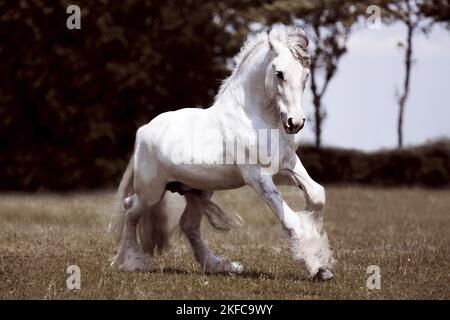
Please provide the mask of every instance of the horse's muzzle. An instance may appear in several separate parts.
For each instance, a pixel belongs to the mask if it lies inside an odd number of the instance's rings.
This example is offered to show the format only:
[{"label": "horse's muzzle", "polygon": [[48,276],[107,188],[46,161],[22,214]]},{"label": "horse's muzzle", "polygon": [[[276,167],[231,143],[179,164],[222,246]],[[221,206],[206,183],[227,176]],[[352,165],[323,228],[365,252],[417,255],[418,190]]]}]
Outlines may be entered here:
[{"label": "horse's muzzle", "polygon": [[286,133],[291,134],[295,134],[297,133],[304,127],[306,119],[304,118],[297,120],[293,118],[288,118],[287,122],[282,124],[284,125],[284,128]]}]

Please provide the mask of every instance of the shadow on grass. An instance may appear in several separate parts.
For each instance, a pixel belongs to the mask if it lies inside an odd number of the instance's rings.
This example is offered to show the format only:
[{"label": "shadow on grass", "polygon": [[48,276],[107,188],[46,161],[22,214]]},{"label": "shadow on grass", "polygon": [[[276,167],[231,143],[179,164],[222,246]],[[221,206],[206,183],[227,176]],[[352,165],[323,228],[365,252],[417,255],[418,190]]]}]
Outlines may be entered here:
[{"label": "shadow on grass", "polygon": [[302,281],[309,281],[309,279],[296,273],[291,273],[289,272],[278,275],[268,272],[253,270],[244,271],[238,274],[226,273],[215,273],[217,274],[206,273],[198,270],[192,271],[188,271],[181,269],[168,267],[170,268],[164,268],[162,271],[163,274],[168,274],[191,275],[203,276],[212,277],[219,277],[223,278],[228,277],[246,278],[256,280],[279,280]]}]

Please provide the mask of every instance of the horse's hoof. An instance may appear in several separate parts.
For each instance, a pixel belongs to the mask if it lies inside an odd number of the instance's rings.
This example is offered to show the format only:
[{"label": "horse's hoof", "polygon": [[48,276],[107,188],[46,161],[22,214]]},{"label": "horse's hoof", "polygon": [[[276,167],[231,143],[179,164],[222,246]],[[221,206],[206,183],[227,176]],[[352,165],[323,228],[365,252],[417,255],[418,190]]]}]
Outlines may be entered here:
[{"label": "horse's hoof", "polygon": [[154,270],[151,264],[145,256],[141,255],[128,255],[124,260],[123,262],[119,264],[114,262],[113,261],[112,266],[116,266],[118,270],[122,271],[133,272],[149,272]]},{"label": "horse's hoof", "polygon": [[324,269],[319,269],[319,271],[311,278],[315,281],[326,281],[331,280],[334,276],[332,272],[328,269],[322,270]]},{"label": "horse's hoof", "polygon": [[238,262],[234,262],[227,260],[223,260],[214,266],[215,267],[206,268],[206,272],[212,274],[216,274],[231,273],[238,274],[243,272],[244,268],[242,264]]},{"label": "horse's hoof", "polygon": [[150,264],[146,262],[141,261],[139,262],[134,261],[128,262],[130,261],[125,261],[124,263],[118,266],[119,271],[136,272],[149,272],[154,270]]},{"label": "horse's hoof", "polygon": [[230,270],[227,272],[235,273],[241,274],[244,270],[244,268],[242,264],[238,262],[231,262],[230,265]]}]

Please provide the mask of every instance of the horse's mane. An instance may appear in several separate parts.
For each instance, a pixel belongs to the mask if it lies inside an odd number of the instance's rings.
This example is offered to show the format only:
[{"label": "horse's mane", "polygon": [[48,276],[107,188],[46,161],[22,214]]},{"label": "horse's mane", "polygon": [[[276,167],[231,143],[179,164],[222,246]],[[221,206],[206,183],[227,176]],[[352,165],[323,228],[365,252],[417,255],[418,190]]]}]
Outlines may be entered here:
[{"label": "horse's mane", "polygon": [[[296,26],[287,26],[280,24],[278,24],[273,26],[270,32],[270,37],[276,39],[288,47],[296,59],[306,68],[310,68],[310,56],[307,47],[309,41],[304,31],[300,28]],[[215,100],[223,94],[228,87],[232,80],[239,72],[252,52],[261,44],[268,43],[268,37],[267,32],[262,32],[249,35],[247,39],[237,55],[236,55],[234,59],[236,63],[231,75],[223,81]]]}]

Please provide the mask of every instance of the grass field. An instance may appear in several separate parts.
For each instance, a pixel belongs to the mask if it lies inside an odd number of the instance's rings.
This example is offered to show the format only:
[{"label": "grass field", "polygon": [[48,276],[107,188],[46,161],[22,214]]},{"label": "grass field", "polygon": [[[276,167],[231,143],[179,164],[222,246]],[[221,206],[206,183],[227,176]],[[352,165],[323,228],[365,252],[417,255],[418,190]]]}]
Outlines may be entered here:
[{"label": "grass field", "polygon": [[[216,193],[214,197],[217,203],[241,215],[245,221],[245,225],[226,234],[215,233],[204,223],[205,236],[213,250],[218,254],[244,263],[245,271],[242,275],[204,275],[191,255],[187,242],[182,236],[174,238],[170,252],[153,260],[159,271],[148,273],[124,273],[110,268],[108,259],[114,254],[114,245],[106,229],[114,198],[111,192],[57,195],[53,194],[0,194],[0,298],[5,299],[106,299],[136,298],[141,299],[338,299],[450,299],[450,190],[396,189],[333,186],[327,188],[327,209],[325,213],[325,224],[338,261],[333,281],[323,283],[312,282],[306,279],[302,266],[292,261],[277,220],[260,199],[248,188]],[[81,289],[72,291],[66,288],[66,268],[74,263],[81,268]],[[366,287],[367,269],[371,264],[381,267],[381,290],[370,290]],[[282,191],[287,201],[297,210],[303,208],[304,198],[295,188],[283,187]]]}]

